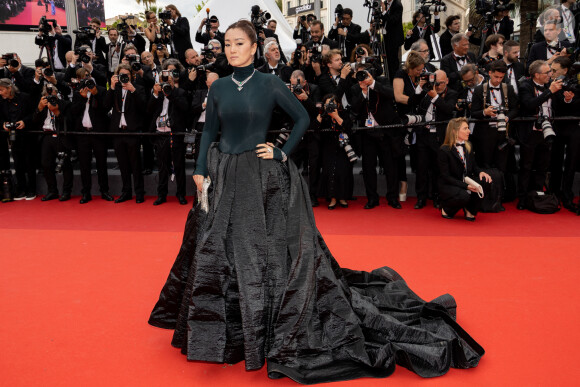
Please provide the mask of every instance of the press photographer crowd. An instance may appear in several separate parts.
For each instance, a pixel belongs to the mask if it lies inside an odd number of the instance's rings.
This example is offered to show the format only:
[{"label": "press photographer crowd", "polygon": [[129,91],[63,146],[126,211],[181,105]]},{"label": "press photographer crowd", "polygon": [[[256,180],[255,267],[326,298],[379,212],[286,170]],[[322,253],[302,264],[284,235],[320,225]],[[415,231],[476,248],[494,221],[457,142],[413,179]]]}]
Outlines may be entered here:
[{"label": "press photographer crowd", "polygon": [[[538,19],[537,32],[528,48],[513,40],[514,21],[509,18],[514,3],[499,0],[475,2],[482,21],[461,32],[461,15],[441,17],[447,8],[441,0],[422,0],[413,16],[413,28],[404,34],[401,1],[363,1],[368,10],[367,26],[354,24],[352,9],[337,6],[333,23],[326,26],[312,14],[298,17],[294,36],[296,49],[284,56],[276,33],[277,21],[256,5],[249,10],[259,44],[254,63],[255,70],[279,77],[306,109],[311,119],[310,129],[290,157],[302,171],[308,183],[313,207],[325,198],[329,210],[348,207],[354,191],[354,165],[360,160],[366,195],[365,210],[378,207],[380,194],[386,195],[388,205],[398,210],[407,199],[407,157],[415,177],[416,210],[424,209],[429,201],[448,219],[462,209],[466,220],[474,221],[477,212],[504,212],[503,203],[517,200],[517,209],[546,213],[556,212],[561,206],[580,215],[579,205],[574,203],[573,185],[580,158],[580,103],[577,15],[575,0],[547,9]],[[124,18],[116,26],[101,30],[102,21],[92,17],[88,26],[73,31],[75,41],[53,20],[41,18],[36,42],[43,55],[30,68],[22,64],[18,53],[5,53],[0,60],[0,164],[3,186],[3,202],[37,198],[37,173],[41,173],[48,187],[41,200],[71,200],[74,167],[80,169],[82,188],[81,204],[91,201],[93,158],[96,166],[101,199],[118,203],[135,198],[137,203],[145,202],[144,176],[158,170],[156,206],[166,202],[173,181],[178,202],[186,205],[186,160],[194,164],[204,126],[207,96],[215,80],[228,77],[242,87],[244,82],[234,79],[224,51],[225,43],[218,16],[207,14],[199,26],[192,26],[173,4],[158,13],[146,12],[146,24],[140,31]],[[270,142],[280,148],[294,123],[281,109],[272,116]],[[114,198],[109,188],[108,151],[113,147],[122,181],[121,195]],[[384,174],[387,192],[378,192],[377,178]],[[194,51],[190,36],[205,47],[199,52]],[[56,186],[58,173],[63,174],[62,187]],[[401,63],[403,47],[407,57]]]}]

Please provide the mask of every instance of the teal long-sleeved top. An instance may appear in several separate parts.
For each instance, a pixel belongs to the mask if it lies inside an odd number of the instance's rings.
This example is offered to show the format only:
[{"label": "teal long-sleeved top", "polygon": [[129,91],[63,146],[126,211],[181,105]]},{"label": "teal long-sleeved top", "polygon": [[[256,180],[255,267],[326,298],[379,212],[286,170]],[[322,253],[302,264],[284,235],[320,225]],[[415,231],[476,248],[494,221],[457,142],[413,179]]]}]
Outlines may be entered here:
[{"label": "teal long-sleeved top", "polygon": [[[309,125],[309,117],[307,112],[297,99],[277,76],[256,71],[252,77],[243,87],[240,92],[230,76],[215,81],[212,85],[207,97],[206,122],[203,130],[195,175],[207,176],[207,153],[210,146],[215,140],[221,129],[221,136],[219,146],[220,151],[230,154],[238,154],[255,149],[257,145],[266,142],[266,137],[272,116],[272,111],[276,105],[282,108],[294,121],[294,127],[282,150],[288,156],[301,139]],[[238,81],[243,81],[251,75],[254,70],[254,66],[250,65],[246,67],[235,67],[233,77]],[[274,158],[282,161],[282,155],[279,149],[274,148]]]}]

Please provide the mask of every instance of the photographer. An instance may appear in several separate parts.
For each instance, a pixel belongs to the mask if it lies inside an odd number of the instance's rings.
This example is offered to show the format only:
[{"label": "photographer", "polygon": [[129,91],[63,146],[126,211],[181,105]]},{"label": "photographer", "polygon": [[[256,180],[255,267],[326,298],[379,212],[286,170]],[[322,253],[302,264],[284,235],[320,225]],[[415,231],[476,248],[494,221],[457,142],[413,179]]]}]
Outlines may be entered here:
[{"label": "photographer", "polygon": [[492,34],[487,37],[485,42],[485,46],[488,51],[484,54],[482,56],[479,61],[479,66],[483,68],[488,72],[491,64],[495,61],[503,60],[503,48],[505,40],[504,36],[500,34]]},{"label": "photographer", "polygon": [[139,55],[145,51],[146,43],[144,38],[139,34],[135,30],[133,26],[127,24],[125,28],[127,28],[120,34],[123,38],[123,42],[127,45],[134,45],[135,49]]},{"label": "photographer", "polygon": [[172,54],[177,56],[182,64],[185,64],[185,51],[188,49],[193,48],[190,35],[190,27],[187,18],[181,16],[181,14],[175,5],[170,4],[164,9],[171,13],[171,19],[166,19],[163,21],[171,27],[173,48],[176,50]]},{"label": "photographer", "polygon": [[[80,82],[80,88],[74,92],[71,113],[75,131],[80,132],[107,132],[109,124],[107,113],[105,106],[106,88],[97,85],[84,68],[77,69],[77,78]],[[79,203],[84,204],[92,200],[91,192],[92,188],[92,171],[91,166],[94,153],[96,163],[98,181],[102,199],[112,202],[113,198],[109,193],[107,162],[107,142],[104,137],[95,135],[79,135],[76,139],[82,186],[82,197]]]},{"label": "photographer", "polygon": [[264,55],[266,60],[265,64],[256,70],[264,73],[268,73],[276,75],[286,83],[290,82],[290,77],[292,73],[292,68],[280,62],[281,57],[279,47],[275,40],[273,40],[266,44],[264,48]]},{"label": "photographer", "polygon": [[65,96],[69,96],[71,92],[70,87],[64,82],[65,77],[63,73],[56,73],[51,69],[47,58],[43,58],[35,60],[35,72],[33,80],[33,87],[31,93],[31,95],[34,101],[39,100],[44,86],[46,84],[50,84],[57,89],[60,94]]},{"label": "photographer", "polygon": [[133,83],[142,87],[145,89],[147,88],[147,84],[144,78],[146,69],[142,67],[141,58],[135,46],[131,44],[127,44],[124,49],[124,55],[120,63],[129,66],[132,70],[134,76]]},{"label": "photographer", "polygon": [[311,39],[305,43],[306,46],[309,50],[317,46],[328,45],[332,49],[337,49],[339,46],[337,42],[328,38],[324,34],[324,24],[318,20],[314,20],[311,24],[310,31]]},{"label": "photographer", "polygon": [[[486,78],[480,74],[477,66],[473,64],[467,64],[462,67],[459,73],[462,87],[459,91],[458,98],[459,102],[464,101],[466,105],[464,106],[458,106],[458,111],[461,112],[466,109],[464,116],[469,117],[471,116],[471,111],[474,91],[476,87],[481,85],[485,82]],[[473,130],[473,123],[470,123],[470,130]]]},{"label": "photographer", "polygon": [[[216,73],[208,72],[206,76],[206,87],[194,90],[191,107],[191,115],[193,116],[192,123],[191,127],[197,131],[202,133],[205,122],[205,113],[207,105],[207,96],[212,85],[219,77]],[[196,148],[199,148],[199,140],[196,143]],[[198,154],[196,150],[195,154]]]},{"label": "photographer", "polygon": [[307,42],[311,39],[310,30],[312,22],[316,20],[316,16],[312,14],[305,15],[307,16],[302,15],[297,17],[296,27],[294,28],[293,37],[294,40],[300,39],[303,44]]},{"label": "photographer", "polygon": [[[60,201],[70,201],[73,184],[73,171],[70,157],[72,146],[71,139],[66,135],[67,127],[67,112],[71,105],[70,102],[60,98],[56,89],[47,84],[43,91],[41,99],[33,116],[34,123],[43,133],[41,136],[41,163],[45,180],[47,184],[47,193],[42,199],[42,201],[50,201],[58,198]],[[56,174],[57,171],[63,173],[63,182],[62,193],[59,199]]]},{"label": "photographer", "polygon": [[[573,188],[575,173],[577,169],[580,156],[580,133],[578,121],[554,121],[553,127],[556,134],[552,146],[550,164],[550,191],[557,195],[565,208],[573,212],[577,212],[577,208],[573,202],[574,197]],[[562,92],[564,97],[572,95],[572,99],[570,103],[560,104],[555,112],[555,116],[579,116],[580,100],[577,95],[578,87],[576,76],[578,69],[571,69],[572,65],[572,61],[566,57],[559,57],[554,60],[551,65],[552,74],[551,75],[552,81],[563,78],[567,85],[563,87]]]},{"label": "photographer", "polygon": [[347,109],[348,108],[352,85],[356,84],[356,80],[351,75],[352,70],[350,64],[343,65],[341,52],[337,49],[333,49],[326,54],[322,59],[326,71],[322,72],[319,77],[318,84],[322,95],[334,94],[341,102],[343,109]]},{"label": "photographer", "polygon": [[[120,64],[111,80],[111,87],[107,93],[105,103],[107,111],[112,109],[110,125],[110,131],[118,133],[138,133],[142,128],[143,110],[145,106],[145,95],[142,87],[135,83],[135,77],[130,65]],[[129,136],[118,136],[113,137],[113,143],[120,170],[123,185],[121,195],[114,203],[129,201],[132,197],[131,174],[133,179],[136,197],[136,203],[144,203],[144,182],[141,168],[140,151],[140,142],[139,137],[133,135]]]},{"label": "photographer", "polygon": [[86,69],[89,73],[96,81],[98,85],[105,87],[107,83],[106,72],[106,67],[93,62],[94,54],[88,45],[82,45],[74,50],[72,53],[71,61],[66,68],[64,80],[69,83],[71,79],[76,77],[76,73],[77,69],[82,68]]},{"label": "photographer", "polygon": [[20,91],[28,93],[32,93],[34,88],[33,81],[35,71],[27,66],[22,65],[20,57],[15,53],[3,55],[0,59],[0,78],[9,78]]},{"label": "photographer", "polygon": [[[65,56],[68,51],[72,49],[72,40],[71,36],[67,34],[63,35],[61,26],[53,22],[54,25],[46,24],[50,29],[47,34],[51,37],[54,37],[54,46],[48,46],[51,50],[51,55],[53,59],[54,70],[64,71],[66,64],[66,60]],[[47,32],[40,31],[39,32],[38,36],[35,40],[36,45],[41,45],[43,35]]]},{"label": "photographer", "polygon": [[428,91],[419,104],[418,111],[424,118],[425,126],[416,129],[417,141],[417,158],[416,181],[417,202],[414,208],[420,209],[426,206],[426,202],[429,195],[429,182],[431,182],[431,192],[433,199],[433,204],[435,208],[439,208],[439,198],[438,179],[439,171],[437,161],[437,154],[445,138],[446,124],[441,124],[433,125],[428,122],[443,121],[448,121],[452,119],[457,100],[457,93],[455,90],[448,88],[448,78],[444,71],[437,69],[435,82],[427,87]]},{"label": "photographer", "polygon": [[[505,9],[503,10],[497,10],[494,16],[492,31],[493,34],[501,34],[506,39],[510,39],[514,31],[514,21],[510,19],[510,9]],[[506,5],[510,2],[507,0]]]},{"label": "photographer", "polygon": [[520,198],[517,205],[519,211],[527,208],[527,195],[529,191],[543,191],[550,159],[552,141],[550,119],[553,118],[558,104],[571,102],[573,95],[561,93],[563,80],[550,81],[550,75],[552,71],[546,61],[537,60],[533,62],[529,67],[530,78],[519,82],[519,94],[521,102],[521,115],[525,117],[533,116],[538,117],[537,122],[526,122],[518,125],[518,137],[520,144],[520,169],[518,182]]},{"label": "photographer", "polygon": [[424,58],[418,53],[412,50],[407,56],[404,66],[396,72],[392,82],[398,115],[402,117],[408,114],[416,114],[416,109],[426,92],[423,88],[426,81],[420,78],[425,66]]},{"label": "photographer", "polygon": [[503,82],[508,69],[503,61],[496,61],[490,64],[489,81],[475,88],[472,105],[472,118],[479,119],[497,118],[501,121],[479,122],[475,124],[472,140],[478,165],[483,169],[498,168],[504,175],[507,170],[508,155],[510,143],[509,120],[516,118],[519,114],[518,99],[512,86]]},{"label": "photographer", "polygon": [[147,11],[145,14],[147,25],[144,31],[146,37],[149,42],[149,51],[152,51],[152,44],[161,44],[161,29],[158,23],[158,19],[154,11]]},{"label": "photographer", "polygon": [[[362,131],[361,138],[363,175],[367,198],[365,209],[371,209],[379,205],[379,196],[377,190],[377,180],[376,169],[377,157],[384,161],[387,185],[386,197],[389,205],[396,209],[400,209],[401,205],[398,200],[398,184],[399,180],[398,171],[399,160],[403,155],[403,140],[404,130],[399,128],[384,130],[377,130],[369,129]],[[353,110],[360,119],[365,119],[365,126],[369,128],[385,125],[402,123],[395,110],[395,97],[393,89],[389,85],[388,80],[384,77],[373,77],[371,64],[357,64],[356,83],[352,88],[353,100]]]},{"label": "photographer", "polygon": [[352,150],[348,144],[348,137],[352,124],[347,114],[339,108],[340,104],[334,95],[330,94],[323,98],[323,106],[322,111],[316,118],[315,125],[320,129],[331,129],[331,131],[321,133],[322,160],[322,169],[317,194],[330,199],[328,210],[334,210],[337,204],[344,208],[348,207],[347,199],[351,196],[352,185],[353,181],[352,166],[346,147],[348,147]]},{"label": "photographer", "polygon": [[520,78],[524,76],[525,72],[524,64],[519,61],[520,49],[519,43],[512,40],[508,40],[508,41],[504,43],[504,55],[503,60],[506,64],[508,69],[504,81],[509,84],[513,87],[516,94],[519,94],[518,86],[518,82]]},{"label": "photographer", "polygon": [[[8,134],[4,141],[10,139],[13,158],[16,176],[16,191],[15,200],[23,200],[21,199],[33,200],[36,196],[36,170],[35,147],[36,137],[26,131],[31,130],[33,108],[30,96],[28,94],[20,92],[18,88],[10,79],[2,78],[0,81],[0,125],[4,133]],[[9,162],[7,167],[2,165],[2,170],[9,170]]]},{"label": "photographer", "polygon": [[414,26],[412,30],[407,31],[404,46],[405,50],[409,50],[414,42],[420,39],[425,40],[430,52],[430,58],[435,58],[431,40],[431,36],[439,32],[440,30],[440,20],[438,12],[434,12],[435,24],[433,25],[426,23],[426,16],[419,10],[414,13],[413,16]]},{"label": "photographer", "polygon": [[158,197],[153,204],[157,206],[167,201],[169,175],[175,178],[177,187],[176,194],[179,203],[183,205],[188,204],[185,198],[186,190],[185,165],[185,149],[182,136],[171,134],[185,132],[188,118],[188,107],[187,92],[177,86],[174,69],[180,62],[173,63],[173,60],[169,60],[164,63],[160,81],[154,85],[147,109],[153,112],[153,119],[148,130],[160,134],[154,138],[154,146],[159,166],[159,181],[157,191]]},{"label": "photographer", "polygon": [[438,69],[434,65],[430,63],[430,50],[428,46],[426,40],[420,39],[411,45],[410,51],[415,51],[421,55],[425,61],[425,65],[423,71],[424,72],[434,73]]},{"label": "photographer", "polygon": [[[92,49],[95,54],[94,62],[104,66],[106,66],[107,62],[107,44],[105,39],[102,35],[101,26],[101,21],[97,18],[92,18],[89,26],[95,30],[95,37],[91,40],[89,45]],[[75,43],[75,48],[80,45],[77,40]]]},{"label": "photographer", "polygon": [[109,80],[124,56],[124,49],[126,44],[119,39],[120,38],[118,30],[114,27],[110,27],[108,31],[109,42],[106,47],[107,56],[106,54],[107,62],[107,80]]},{"label": "photographer", "polygon": [[476,56],[471,52],[469,52],[469,39],[466,34],[456,33],[451,40],[453,51],[442,58],[440,63],[441,67],[441,70],[445,71],[449,80],[449,87],[457,91],[461,90],[461,85],[459,72],[464,65],[471,63],[476,63]]},{"label": "photographer", "polygon": [[[337,6],[335,12],[336,16],[334,24],[328,34],[329,39],[339,42],[339,49],[341,49],[343,57],[348,58],[351,54],[356,46],[359,42],[359,36],[361,32],[361,26],[358,25],[352,22],[353,13],[351,9],[347,8],[342,9],[342,7]],[[340,10],[342,12],[336,12]]]},{"label": "photographer", "polygon": [[[217,16],[213,15],[208,19],[204,17],[196,33],[195,40],[197,42],[207,46],[210,40],[215,39],[219,40],[222,46],[224,45],[224,35],[219,29],[220,24]],[[208,27],[208,21],[209,23],[209,30]],[[204,28],[205,26],[205,30],[203,33]]]},{"label": "photographer", "polygon": [[567,40],[560,41],[558,36],[561,32],[560,24],[553,20],[545,21],[544,28],[544,33],[545,41],[536,43],[531,47],[527,62],[528,69],[533,61],[540,60],[547,61],[548,67],[553,61],[553,60],[560,56],[567,56],[571,54],[568,51],[570,44]]}]

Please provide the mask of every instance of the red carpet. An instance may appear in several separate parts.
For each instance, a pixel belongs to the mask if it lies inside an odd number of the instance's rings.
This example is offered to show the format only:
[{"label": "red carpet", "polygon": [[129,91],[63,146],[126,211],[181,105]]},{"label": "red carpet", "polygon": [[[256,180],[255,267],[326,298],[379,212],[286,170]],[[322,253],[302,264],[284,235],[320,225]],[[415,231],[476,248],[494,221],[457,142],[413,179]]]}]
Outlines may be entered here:
[{"label": "red carpet", "polygon": [[11,25],[25,25],[38,26],[39,21],[42,16],[46,16],[47,19],[53,19],[57,20],[58,24],[63,27],[67,25],[66,18],[66,13],[64,9],[55,7],[55,15],[52,14],[50,3],[47,12],[43,0],[42,5],[38,5],[36,1],[28,1],[26,6],[21,13],[7,20],[4,24]]},{"label": "red carpet", "polygon": [[[0,308],[2,315],[0,326],[0,378],[2,386],[253,386],[296,386],[289,379],[273,381],[268,379],[265,370],[245,373],[243,363],[231,366],[186,361],[177,349],[170,346],[171,332],[148,326],[146,322],[180,245],[185,218],[190,206],[179,206],[174,198],[162,206],[152,207],[153,198],[140,205],[130,202],[115,205],[96,198],[88,205],[79,205],[77,197],[66,203],[19,202],[0,205]],[[580,341],[578,330],[580,292],[576,281],[580,266],[580,218],[565,210],[553,215],[539,215],[515,210],[512,205],[502,214],[480,214],[474,224],[461,219],[443,220],[433,208],[412,210],[413,201],[405,203],[403,211],[384,206],[368,211],[363,210],[364,199],[349,203],[351,208],[329,211],[320,206],[315,212],[318,226],[333,253],[344,267],[366,269],[388,265],[398,271],[421,297],[430,299],[447,292],[455,296],[458,303],[458,322],[484,346],[486,353],[477,369],[451,371],[443,377],[425,380],[400,367],[389,379],[367,379],[335,384],[358,386],[410,385],[453,386],[576,385],[580,372],[574,365]]]}]

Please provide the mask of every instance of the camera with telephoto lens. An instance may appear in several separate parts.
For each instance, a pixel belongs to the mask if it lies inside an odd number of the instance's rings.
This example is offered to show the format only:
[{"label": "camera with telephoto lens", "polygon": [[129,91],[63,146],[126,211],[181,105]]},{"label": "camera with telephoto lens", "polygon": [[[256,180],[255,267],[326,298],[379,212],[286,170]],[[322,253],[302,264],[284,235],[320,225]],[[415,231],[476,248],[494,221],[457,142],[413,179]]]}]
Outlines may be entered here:
[{"label": "camera with telephoto lens", "polygon": [[186,144],[185,157],[187,159],[194,159],[195,155],[195,150],[196,152],[195,146],[198,132],[194,129],[193,128],[191,132],[186,132],[184,136],[184,144]]},{"label": "camera with telephoto lens", "polygon": [[46,87],[46,92],[47,96],[53,95],[55,90],[55,89],[52,84],[47,84]]},{"label": "camera with telephoto lens", "polygon": [[74,50],[74,54],[79,56],[79,60],[80,60],[84,63],[88,63],[91,61],[91,57],[87,54],[93,51],[90,48],[86,47],[79,47]]},{"label": "camera with telephoto lens", "polygon": [[163,20],[167,20],[172,19],[171,11],[166,11],[159,12],[159,19]]},{"label": "camera with telephoto lens", "polygon": [[279,130],[281,130],[277,137],[275,141],[275,146],[279,148],[280,148],[285,144],[288,139],[290,135],[290,131],[287,124],[286,124]]},{"label": "camera with telephoto lens", "polygon": [[127,55],[126,57],[133,71],[139,71],[142,69],[142,65],[140,60],[140,56],[135,54],[130,54],[132,55]]},{"label": "camera with telephoto lens", "polygon": [[510,11],[515,9],[515,4],[509,2],[512,0],[476,0],[475,4],[476,6],[476,13],[485,16],[493,16],[499,12],[506,10],[510,10]]},{"label": "camera with telephoto lens", "polygon": [[0,171],[0,184],[2,185],[1,200],[3,202],[9,202],[13,201],[14,197],[14,189],[12,179],[12,175],[11,170]]},{"label": "camera with telephoto lens", "polygon": [[434,73],[429,72],[425,72],[420,74],[420,80],[423,80],[427,82],[423,85],[423,90],[427,91],[431,90],[435,86],[436,80],[436,74]]},{"label": "camera with telephoto lens", "polygon": [[548,116],[544,115],[539,115],[534,125],[536,130],[542,130],[543,135],[545,142],[552,143],[556,135]]},{"label": "camera with telephoto lens", "polygon": [[130,77],[129,75],[125,73],[120,73],[122,74],[118,74],[118,79],[120,83],[125,84],[129,83],[130,81]]},{"label": "camera with telephoto lens", "polygon": [[47,19],[46,16],[42,16],[39,21],[39,29],[40,35],[35,38],[35,43],[40,46],[49,46],[53,47],[56,40],[55,36],[51,36],[50,32],[58,25],[56,19]]},{"label": "camera with telephoto lens", "polygon": [[5,122],[5,127],[9,132],[9,136],[10,142],[12,142],[16,141],[16,129],[18,125],[16,122]]},{"label": "camera with telephoto lens", "polygon": [[130,28],[129,24],[127,22],[128,19],[132,19],[136,18],[132,15],[127,15],[123,16],[120,16],[119,19],[120,20],[118,24],[117,25],[117,30],[119,31],[119,35],[122,37],[124,41],[129,41],[128,37]]},{"label": "camera with telephoto lens", "polygon": [[436,12],[445,12],[447,9],[446,5],[443,1],[439,0],[422,0],[420,6],[420,11],[426,18],[430,18],[431,13]]},{"label": "camera with telephoto lens", "polygon": [[362,82],[369,78],[370,73],[366,70],[360,70],[356,72],[355,77],[358,82]]},{"label": "camera with telephoto lens", "polygon": [[167,96],[169,96],[171,93],[173,89],[173,88],[170,83],[163,83],[159,86],[161,86],[163,93]]},{"label": "camera with telephoto lens", "polygon": [[424,117],[421,115],[414,115],[408,114],[404,116],[403,117],[403,124],[407,125],[412,124],[420,123],[423,122]]},{"label": "camera with telephoto lens", "polygon": [[96,38],[96,31],[93,27],[87,26],[83,26],[85,27],[79,27],[79,29],[77,30],[73,30],[73,32],[76,36],[76,40],[81,43],[86,44],[90,42],[94,39]]},{"label": "camera with telephoto lens", "polygon": [[322,46],[320,43],[316,43],[312,45],[312,46],[309,50],[312,54],[310,59],[312,63],[320,63],[322,60]]},{"label": "camera with telephoto lens", "polygon": [[495,108],[496,117],[497,121],[497,127],[498,131],[505,131],[507,128],[506,115],[508,111],[505,107],[506,106],[499,106]]},{"label": "camera with telephoto lens", "polygon": [[344,28],[343,24],[342,24],[344,13],[344,9],[342,5],[338,3],[334,11],[335,15],[335,19],[338,19],[337,28],[336,26],[337,29]]},{"label": "camera with telephoto lens", "polygon": [[19,61],[16,58],[17,53],[8,53],[3,55],[2,54],[2,59],[6,60],[8,65],[11,67],[16,68],[20,65]]},{"label": "camera with telephoto lens", "polygon": [[57,106],[59,102],[59,100],[57,96],[53,95],[47,95],[47,101],[50,105],[55,106]]},{"label": "camera with telephoto lens", "polygon": [[209,60],[213,59],[215,55],[214,56],[213,48],[214,48],[212,44],[208,44],[207,46],[203,46],[205,47],[201,50],[201,54],[205,59]]},{"label": "camera with telephoto lens", "polygon": [[62,169],[66,158],[67,158],[68,154],[65,152],[58,152],[57,155],[57,160],[55,170],[56,173],[62,173]]},{"label": "camera with telephoto lens", "polygon": [[196,67],[198,68],[196,68],[198,72],[204,72],[208,71],[212,72],[213,71],[215,67],[215,63],[206,63],[208,64],[203,64]]},{"label": "camera with telephoto lens", "polygon": [[251,7],[251,21],[255,28],[258,33],[263,30],[263,27],[271,17],[271,14],[266,11],[261,11],[259,5],[255,5]]},{"label": "camera with telephoto lens", "polygon": [[351,163],[355,163],[358,158],[352,147],[349,143],[349,138],[347,134],[343,132],[341,133],[340,133],[338,138],[339,144],[342,148],[343,147],[347,155],[347,157]]}]

